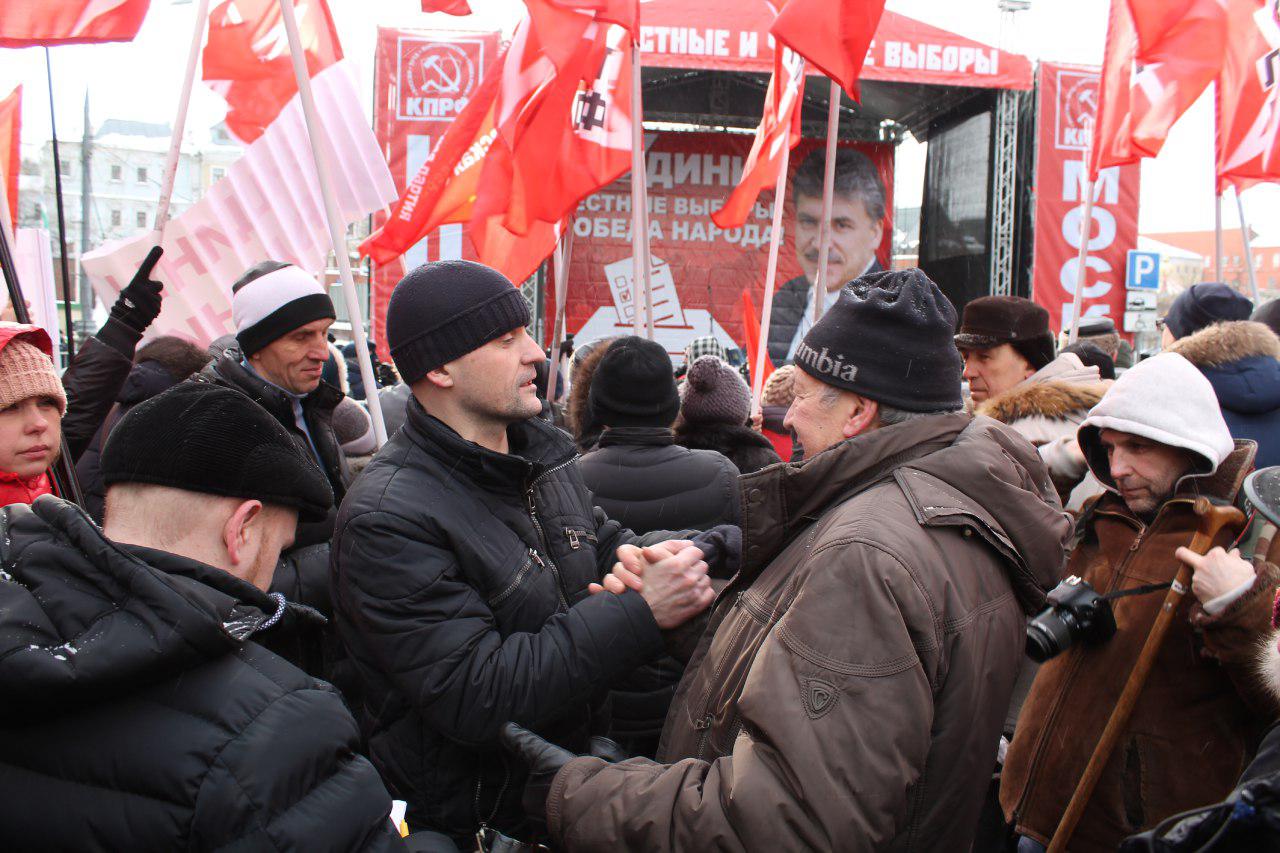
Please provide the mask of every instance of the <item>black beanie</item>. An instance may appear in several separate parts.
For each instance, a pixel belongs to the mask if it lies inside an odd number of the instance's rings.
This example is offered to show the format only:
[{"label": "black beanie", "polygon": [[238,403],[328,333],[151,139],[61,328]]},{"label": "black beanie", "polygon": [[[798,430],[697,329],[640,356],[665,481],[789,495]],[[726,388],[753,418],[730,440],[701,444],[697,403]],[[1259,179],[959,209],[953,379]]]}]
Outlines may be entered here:
[{"label": "black beanie", "polygon": [[242,392],[193,378],[135,406],[113,429],[101,453],[101,476],[106,487],[121,483],[145,483],[296,508],[302,521],[322,521],[333,504],[333,493],[326,477],[310,455],[304,452],[279,422]]},{"label": "black beanie", "polygon": [[1262,323],[1268,326],[1274,332],[1280,336],[1280,299],[1274,299],[1265,303],[1254,311],[1250,318],[1253,321]]},{"label": "black beanie", "polygon": [[660,344],[635,336],[627,336],[611,343],[592,376],[588,400],[590,408],[596,420],[609,427],[669,427],[679,414],[680,400],[669,355]]},{"label": "black beanie", "polygon": [[1176,298],[1165,318],[1165,323],[1175,338],[1183,338],[1215,322],[1243,320],[1249,319],[1253,308],[1252,302],[1227,284],[1216,282],[1194,284]]},{"label": "black beanie", "polygon": [[962,359],[952,340],[957,320],[955,309],[936,284],[917,268],[870,273],[844,286],[835,305],[814,325],[797,348],[794,364],[823,383],[854,392],[889,406],[915,412],[949,411],[962,408],[961,385]]},{"label": "black beanie", "polygon": [[516,328],[525,326],[531,321],[528,305],[520,291],[502,274],[482,264],[463,260],[448,260],[424,264],[409,272],[395,287],[389,301],[386,324],[389,348],[397,370],[406,384],[413,384],[431,371],[478,348]]}]

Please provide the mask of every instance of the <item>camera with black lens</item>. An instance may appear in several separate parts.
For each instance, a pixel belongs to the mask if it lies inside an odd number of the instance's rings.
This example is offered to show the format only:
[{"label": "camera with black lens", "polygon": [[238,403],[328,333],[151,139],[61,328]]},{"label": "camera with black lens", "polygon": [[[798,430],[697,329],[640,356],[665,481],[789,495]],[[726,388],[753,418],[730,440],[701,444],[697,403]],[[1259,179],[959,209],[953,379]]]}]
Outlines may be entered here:
[{"label": "camera with black lens", "polygon": [[1074,575],[1059,583],[1047,596],[1049,606],[1028,623],[1026,633],[1026,654],[1034,660],[1042,663],[1058,655],[1076,642],[1093,645],[1106,641],[1116,633],[1116,625],[1110,601],[1095,591],[1091,584]]}]

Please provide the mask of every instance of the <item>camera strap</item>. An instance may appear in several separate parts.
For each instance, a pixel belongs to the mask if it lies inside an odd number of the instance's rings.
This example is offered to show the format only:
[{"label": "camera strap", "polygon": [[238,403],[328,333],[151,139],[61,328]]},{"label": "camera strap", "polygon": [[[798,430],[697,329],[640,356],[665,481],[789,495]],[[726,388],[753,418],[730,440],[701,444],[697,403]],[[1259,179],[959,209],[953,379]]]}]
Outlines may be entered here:
[{"label": "camera strap", "polygon": [[1172,587],[1172,582],[1164,582],[1166,583],[1149,584],[1125,590],[1118,591],[1106,594],[1100,596],[1101,599],[1109,601],[1125,597],[1151,593],[1166,590]]}]

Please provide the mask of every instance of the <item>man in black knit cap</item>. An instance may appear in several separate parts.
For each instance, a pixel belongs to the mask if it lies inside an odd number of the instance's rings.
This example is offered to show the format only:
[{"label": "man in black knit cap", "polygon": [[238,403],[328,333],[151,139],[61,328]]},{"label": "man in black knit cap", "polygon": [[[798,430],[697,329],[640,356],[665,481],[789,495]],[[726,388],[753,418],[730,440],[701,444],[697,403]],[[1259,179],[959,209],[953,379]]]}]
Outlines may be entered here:
[{"label": "man in black knit cap", "polygon": [[[547,820],[553,843],[568,850],[810,850],[969,849],[1024,645],[1025,615],[1037,611],[1060,572],[1069,524],[1033,446],[1002,426],[961,412],[961,360],[952,342],[955,309],[924,273],[914,269],[867,275],[849,285],[796,349],[795,399],[785,419],[809,452],[803,465],[774,466],[741,478],[744,560],[741,570],[719,598],[670,709],[656,764],[635,759],[620,765],[572,754],[512,725],[503,740],[532,769],[524,800],[533,817]],[[648,585],[648,567],[628,560],[605,583],[611,589]]]},{"label": "man in black knit cap", "polygon": [[971,398],[975,404],[999,396],[1030,377],[1054,359],[1054,339],[1049,327],[1049,315],[1046,309],[1028,299],[1012,296],[988,296],[973,300],[965,306],[961,326],[954,340],[964,359],[964,379],[968,381]]},{"label": "man in black knit cap", "polygon": [[404,849],[389,820],[390,798],[372,765],[361,756],[358,727],[333,687],[308,676],[265,648],[317,615],[267,591],[280,550],[292,540],[298,519],[324,517],[333,499],[324,477],[271,416],[237,391],[189,381],[138,405],[114,428],[101,456],[107,515],[100,531],[80,509],[51,495],[1,510],[0,649],[0,835],[10,850],[389,850]]},{"label": "man in black knit cap", "polygon": [[336,624],[362,682],[370,756],[397,797],[408,801],[410,829],[437,831],[463,847],[475,846],[477,831],[530,839],[519,802],[524,772],[498,745],[498,728],[513,719],[572,749],[587,751],[591,736],[608,731],[605,697],[610,684],[663,651],[662,633],[705,609],[712,598],[706,562],[720,563],[728,546],[715,532],[700,539],[703,548],[651,533],[645,551],[655,562],[644,592],[604,593],[599,583],[618,557],[639,554],[635,536],[594,508],[569,436],[541,418],[534,369],[546,356],[526,331],[528,304],[509,280],[486,266],[464,260],[421,265],[398,283],[389,302],[386,331],[396,368],[412,391],[405,424],[370,463],[341,504],[333,545],[332,574]]}]

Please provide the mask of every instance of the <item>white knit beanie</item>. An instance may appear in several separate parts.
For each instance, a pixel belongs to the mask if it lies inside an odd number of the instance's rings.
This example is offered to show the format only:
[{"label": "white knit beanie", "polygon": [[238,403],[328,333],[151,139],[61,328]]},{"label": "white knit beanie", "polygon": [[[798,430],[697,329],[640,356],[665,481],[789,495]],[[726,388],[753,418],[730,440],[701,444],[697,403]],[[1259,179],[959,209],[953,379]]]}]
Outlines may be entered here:
[{"label": "white knit beanie", "polygon": [[274,261],[267,261],[250,268],[233,286],[232,308],[237,340],[244,356],[251,356],[282,336],[318,319],[336,319],[336,313],[330,297],[314,278],[295,266]]},{"label": "white knit beanie", "polygon": [[1219,465],[1234,449],[1234,442],[1222,415],[1213,387],[1200,371],[1181,355],[1166,352],[1141,362],[1124,373],[1107,392],[1082,423],[1077,434],[1080,447],[1091,470],[1101,483],[1115,489],[1105,451],[1098,436],[1103,428],[1140,436],[1162,444],[1191,451],[1197,459],[1191,476],[1204,476],[1214,473]]}]

